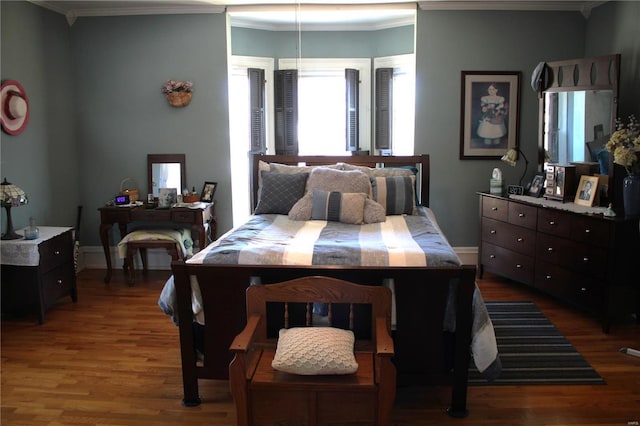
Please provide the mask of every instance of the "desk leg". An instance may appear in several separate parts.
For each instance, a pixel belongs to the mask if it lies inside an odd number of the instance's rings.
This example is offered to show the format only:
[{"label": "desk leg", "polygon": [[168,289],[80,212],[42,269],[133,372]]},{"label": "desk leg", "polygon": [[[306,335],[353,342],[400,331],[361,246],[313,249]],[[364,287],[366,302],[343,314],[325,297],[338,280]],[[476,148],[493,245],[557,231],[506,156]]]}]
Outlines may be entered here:
[{"label": "desk leg", "polygon": [[104,283],[109,283],[111,278],[112,270],[112,265],[110,252],[109,245],[109,239],[108,234],[110,229],[112,228],[112,224],[101,224],[99,229],[100,237],[107,265],[107,272],[104,278]]},{"label": "desk leg", "polygon": [[206,247],[207,243],[207,238],[206,231],[204,225],[193,225],[192,228],[192,234],[194,231],[197,236],[199,243],[199,249],[202,250]]}]

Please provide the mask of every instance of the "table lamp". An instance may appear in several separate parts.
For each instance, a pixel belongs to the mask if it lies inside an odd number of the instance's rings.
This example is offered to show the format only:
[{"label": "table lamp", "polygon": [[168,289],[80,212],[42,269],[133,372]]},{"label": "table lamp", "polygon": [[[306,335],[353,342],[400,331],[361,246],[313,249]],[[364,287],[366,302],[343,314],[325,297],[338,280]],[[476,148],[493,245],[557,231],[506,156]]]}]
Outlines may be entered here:
[{"label": "table lamp", "polygon": [[522,154],[522,156],[525,161],[525,166],[523,174],[520,178],[518,186],[510,186],[509,193],[517,194],[521,195],[524,193],[524,189],[522,186],[522,181],[526,174],[528,167],[529,162],[524,154],[519,147],[510,148],[507,152],[500,160],[508,164],[513,167],[515,167],[519,159],[519,154]]},{"label": "table lamp", "polygon": [[4,182],[0,183],[1,188],[0,201],[1,205],[6,209],[7,217],[7,232],[1,236],[1,240],[10,240],[22,238],[24,237],[16,233],[13,227],[11,215],[11,207],[17,207],[28,203],[28,199],[24,191],[20,188],[8,182],[6,178],[4,178]]}]

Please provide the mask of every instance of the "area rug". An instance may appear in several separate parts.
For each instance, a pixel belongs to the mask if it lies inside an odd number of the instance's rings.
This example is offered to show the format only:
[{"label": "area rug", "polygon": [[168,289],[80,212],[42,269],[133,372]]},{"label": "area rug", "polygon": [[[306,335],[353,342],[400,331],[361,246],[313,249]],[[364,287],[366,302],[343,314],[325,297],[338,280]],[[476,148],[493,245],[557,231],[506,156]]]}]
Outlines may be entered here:
[{"label": "area rug", "polygon": [[606,384],[602,378],[573,346],[544,315],[533,302],[527,301],[485,302],[495,330],[498,349],[502,365],[502,372],[499,378],[491,382],[487,382],[472,364],[469,373],[469,385],[545,385]]}]

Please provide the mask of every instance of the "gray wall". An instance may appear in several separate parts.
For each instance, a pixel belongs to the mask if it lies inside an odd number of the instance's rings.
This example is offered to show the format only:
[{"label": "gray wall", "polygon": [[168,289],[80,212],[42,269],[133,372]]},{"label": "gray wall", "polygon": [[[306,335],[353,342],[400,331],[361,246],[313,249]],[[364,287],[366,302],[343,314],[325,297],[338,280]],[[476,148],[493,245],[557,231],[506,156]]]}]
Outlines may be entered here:
[{"label": "gray wall", "polygon": [[[32,204],[13,210],[15,227],[26,226],[29,216],[35,216],[41,224],[73,225],[77,203],[85,205],[82,233],[83,245],[99,245],[97,208],[117,193],[121,179],[135,177],[145,193],[147,153],[186,153],[188,186],[200,187],[205,180],[219,181],[217,210],[221,233],[232,225],[228,151],[227,68],[225,18],[224,14],[80,18],[69,29],[63,16],[26,2],[0,2],[1,30],[2,79],[18,79],[25,86],[31,102],[31,123],[20,137],[1,134],[2,174],[28,191]],[[460,97],[460,72],[464,70],[513,70],[522,72],[520,143],[527,157],[534,162],[536,155],[537,127],[537,98],[528,85],[532,68],[539,62],[621,52],[623,56],[621,114],[636,107],[640,94],[637,84],[639,53],[637,25],[640,2],[618,2],[597,7],[587,21],[580,13],[531,12],[418,11],[416,48],[417,62],[416,153],[432,154],[432,206],[453,246],[476,246],[478,241],[477,190],[486,190],[492,167],[502,167],[508,184],[517,182],[524,166],[508,167],[495,160],[459,161]],[[166,79],[188,79],[194,82],[194,101],[184,109],[170,108],[159,89]],[[6,218],[2,211],[2,230],[6,229]],[[528,177],[535,171],[531,165]]]}]

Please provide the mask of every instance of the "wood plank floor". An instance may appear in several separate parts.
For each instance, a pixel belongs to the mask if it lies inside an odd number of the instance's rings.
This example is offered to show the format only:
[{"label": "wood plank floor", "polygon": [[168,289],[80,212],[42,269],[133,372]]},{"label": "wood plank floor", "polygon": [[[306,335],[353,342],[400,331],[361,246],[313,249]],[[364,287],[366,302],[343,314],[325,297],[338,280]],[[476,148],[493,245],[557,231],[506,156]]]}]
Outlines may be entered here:
[{"label": "wood plank floor", "polygon": [[[204,401],[199,407],[187,408],[180,404],[182,394],[178,330],[156,305],[157,299],[169,271],[153,271],[133,287],[126,286],[122,272],[116,272],[110,285],[103,285],[104,270],[85,270],[80,273],[77,305],[65,298],[47,313],[45,325],[38,325],[35,318],[3,319],[1,331],[1,425],[235,425],[234,407],[226,381],[200,381],[200,391]],[[619,353],[621,347],[640,347],[640,328],[632,321],[612,327],[610,334],[603,334],[598,322],[519,285],[487,274],[479,283],[485,300],[533,300],[559,329],[605,379],[608,384],[599,386],[478,386],[469,388],[468,399],[469,416],[464,419],[453,419],[444,414],[450,394],[446,388],[400,388],[392,417],[394,425],[536,425],[637,425],[640,420],[640,359]]]}]

